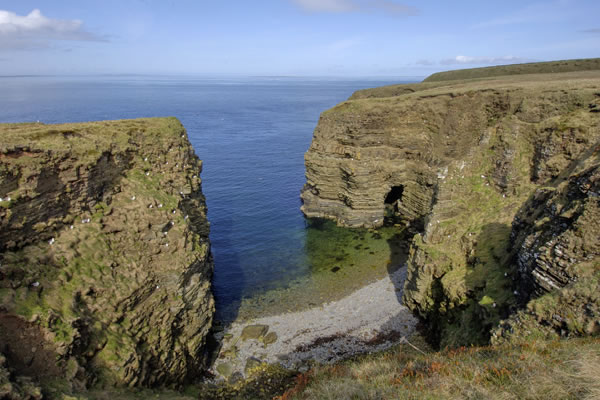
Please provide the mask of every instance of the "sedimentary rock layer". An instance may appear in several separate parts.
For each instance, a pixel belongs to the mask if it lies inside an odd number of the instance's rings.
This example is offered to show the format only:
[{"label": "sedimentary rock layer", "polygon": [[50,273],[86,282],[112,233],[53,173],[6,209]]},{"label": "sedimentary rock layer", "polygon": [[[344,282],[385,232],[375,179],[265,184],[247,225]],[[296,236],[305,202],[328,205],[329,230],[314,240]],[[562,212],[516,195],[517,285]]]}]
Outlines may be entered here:
[{"label": "sedimentary rock layer", "polygon": [[[357,92],[347,101],[323,113],[305,158],[307,183],[302,193],[303,211],[307,216],[330,218],[345,226],[380,226],[387,215],[402,219],[422,230],[412,240],[404,296],[404,303],[424,318],[436,342],[446,345],[486,342],[492,327],[531,298],[552,289],[560,290],[575,279],[581,262],[591,262],[598,270],[598,236],[585,234],[583,239],[556,246],[549,237],[558,234],[549,227],[567,225],[567,231],[584,232],[574,227],[580,221],[586,225],[598,224],[598,220],[568,219],[547,216],[551,221],[527,218],[526,227],[512,221],[532,204],[530,198],[543,197],[534,208],[547,206],[547,198],[534,192],[540,188],[557,188],[572,175],[582,163],[598,162],[600,141],[600,71],[528,75],[475,80],[436,82],[385,87]],[[518,248],[522,258],[517,269]],[[556,248],[567,258],[557,257]],[[585,216],[596,215],[587,210]],[[542,225],[544,233],[536,231]]]},{"label": "sedimentary rock layer", "polygon": [[194,153],[183,126],[174,118],[163,118],[56,125],[32,124],[0,124],[0,333],[1,349],[14,372],[44,381],[61,381],[79,388],[96,383],[111,385],[141,385],[180,384],[201,372],[204,365],[205,338],[211,326],[214,304],[209,285],[213,269],[208,236],[209,228],[200,177],[201,162]]}]

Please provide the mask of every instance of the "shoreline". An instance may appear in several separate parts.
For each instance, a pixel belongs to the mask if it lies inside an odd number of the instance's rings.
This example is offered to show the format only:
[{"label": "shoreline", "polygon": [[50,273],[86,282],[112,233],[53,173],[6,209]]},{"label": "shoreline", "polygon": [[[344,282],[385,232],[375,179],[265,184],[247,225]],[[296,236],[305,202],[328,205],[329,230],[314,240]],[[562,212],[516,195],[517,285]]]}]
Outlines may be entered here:
[{"label": "shoreline", "polygon": [[398,343],[415,332],[418,320],[407,307],[401,304],[402,289],[406,275],[406,266],[402,266],[390,275],[367,285],[342,298],[307,310],[257,318],[245,321],[236,321],[223,331],[216,333],[215,337],[223,343],[211,372],[223,378],[243,374],[254,365],[266,362],[270,364],[278,363],[286,368],[303,370],[312,362],[330,363],[359,354],[383,350]]}]

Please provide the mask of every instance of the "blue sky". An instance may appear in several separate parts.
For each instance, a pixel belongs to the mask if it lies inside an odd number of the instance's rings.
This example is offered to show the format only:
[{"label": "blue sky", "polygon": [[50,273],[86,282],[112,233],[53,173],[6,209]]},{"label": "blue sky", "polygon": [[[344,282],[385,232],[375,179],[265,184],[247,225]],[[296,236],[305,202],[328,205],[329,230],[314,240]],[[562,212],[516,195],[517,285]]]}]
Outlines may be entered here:
[{"label": "blue sky", "polygon": [[197,0],[38,0],[0,0],[0,75],[31,74],[205,74],[331,76],[422,76],[441,70],[510,63],[578,58],[600,57],[600,0],[510,1],[306,0],[229,1]]}]

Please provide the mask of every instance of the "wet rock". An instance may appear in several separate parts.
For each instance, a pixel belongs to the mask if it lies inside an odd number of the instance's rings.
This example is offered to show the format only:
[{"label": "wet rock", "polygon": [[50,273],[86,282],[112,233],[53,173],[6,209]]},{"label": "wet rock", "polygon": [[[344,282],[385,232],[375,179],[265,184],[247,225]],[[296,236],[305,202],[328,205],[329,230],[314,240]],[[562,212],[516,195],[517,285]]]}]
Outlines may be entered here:
[{"label": "wet rock", "polygon": [[223,376],[223,377],[228,378],[232,375],[233,369],[231,363],[225,362],[227,363],[222,363],[217,365],[216,370],[217,372]]},{"label": "wet rock", "polygon": [[228,382],[230,385],[234,385],[239,382],[244,380],[244,377],[242,373],[238,371],[237,371],[233,373],[232,373],[228,380]]},{"label": "wet rock", "polygon": [[261,366],[262,362],[260,359],[253,357],[249,357],[246,361],[245,367],[244,370],[244,374],[249,377],[252,373],[254,369]]},{"label": "wet rock", "polygon": [[265,345],[269,345],[274,343],[277,341],[278,337],[276,333],[274,332],[270,332],[266,334],[261,340]]},{"label": "wet rock", "polygon": [[257,340],[266,335],[269,329],[268,325],[262,325],[258,324],[256,325],[250,325],[243,328],[241,335],[241,340],[255,339]]}]

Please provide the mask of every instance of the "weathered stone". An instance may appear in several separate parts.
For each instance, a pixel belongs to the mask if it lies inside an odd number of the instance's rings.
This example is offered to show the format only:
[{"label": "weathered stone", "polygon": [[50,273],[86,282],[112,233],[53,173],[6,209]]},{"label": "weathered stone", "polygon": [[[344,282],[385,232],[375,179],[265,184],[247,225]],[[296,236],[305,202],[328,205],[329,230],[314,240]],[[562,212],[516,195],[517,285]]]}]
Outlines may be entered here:
[{"label": "weathered stone", "polygon": [[246,361],[245,367],[244,370],[244,374],[247,376],[251,375],[253,369],[255,369],[261,365],[262,361],[254,357],[249,357]]},{"label": "weathered stone", "polygon": [[516,252],[515,259],[518,279],[515,292],[527,303],[527,309],[512,316],[502,323],[493,333],[493,342],[498,343],[509,341],[526,341],[533,337],[545,336],[549,338],[595,335],[600,333],[600,164],[597,155],[600,151],[599,145],[593,153],[579,159],[577,169],[555,188],[538,190],[522,208],[513,222],[511,235]]},{"label": "weathered stone", "polygon": [[256,325],[249,325],[243,328],[241,335],[241,340],[255,339],[257,340],[266,335],[269,329],[268,325],[262,325],[258,324]]},{"label": "weathered stone", "polygon": [[224,377],[227,378],[232,375],[233,368],[231,364],[227,362],[226,363],[222,363],[218,365],[217,364],[216,371]]},{"label": "weathered stone", "polygon": [[235,385],[235,384],[244,380],[244,376],[243,375],[240,371],[236,371],[229,377],[228,382],[231,385]]},{"label": "weathered stone", "polygon": [[[100,378],[104,385],[148,386],[181,383],[200,373],[205,364],[204,343],[211,325],[214,303],[210,288],[212,270],[205,202],[199,186],[183,198],[178,192],[201,170],[201,163],[184,134],[184,127],[174,118],[162,118],[57,125],[33,124],[0,124],[0,196],[11,199],[10,203],[0,203],[0,245],[2,264],[0,271],[0,342],[10,355],[9,362],[16,373],[34,377],[42,382],[63,379],[74,385],[94,383]],[[165,161],[184,163],[190,167],[184,171],[161,167]],[[168,224],[168,235],[155,234]]]},{"label": "weathered stone", "polygon": [[265,345],[269,345],[274,343],[276,342],[278,338],[276,333],[274,332],[270,332],[261,338],[261,340]]}]

